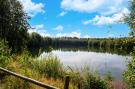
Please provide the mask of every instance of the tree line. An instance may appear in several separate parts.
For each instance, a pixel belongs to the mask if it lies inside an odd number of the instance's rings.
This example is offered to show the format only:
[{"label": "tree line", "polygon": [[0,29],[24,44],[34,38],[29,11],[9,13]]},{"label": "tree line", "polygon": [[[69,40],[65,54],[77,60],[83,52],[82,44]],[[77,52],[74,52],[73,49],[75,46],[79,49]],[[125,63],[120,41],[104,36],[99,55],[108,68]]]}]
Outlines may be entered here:
[{"label": "tree line", "polygon": [[12,52],[18,52],[23,51],[24,48],[42,47],[50,47],[50,46],[54,48],[57,47],[86,47],[105,48],[115,48],[127,50],[132,50],[134,45],[135,45],[135,37],[134,39],[135,32],[134,34],[135,28],[135,12],[134,14],[135,8],[135,0],[131,1],[130,8],[130,14],[126,15],[124,19],[124,22],[129,25],[129,26],[131,29],[132,37],[122,38],[91,38],[87,39],[85,38],[67,37],[53,38],[47,37],[43,37],[39,34],[37,33],[33,33],[29,34],[28,31],[29,28],[30,30],[30,26],[28,22],[28,20],[31,18],[23,11],[23,7],[21,3],[17,0],[0,0],[0,39],[3,39],[8,45],[12,50]]},{"label": "tree line", "polygon": [[129,52],[130,50],[130,52],[133,51],[135,44],[135,37],[131,37],[115,38],[84,38],[68,37],[53,38],[47,37],[43,37],[36,33],[32,33],[31,35],[30,33],[30,39],[28,43],[30,44],[28,44],[28,48],[30,47],[34,48],[43,47],[51,47],[55,49],[56,48],[80,48],[78,47],[82,48],[80,47],[85,48],[95,48],[100,50],[101,49],[107,50],[112,49],[116,50],[114,49],[124,50]]}]

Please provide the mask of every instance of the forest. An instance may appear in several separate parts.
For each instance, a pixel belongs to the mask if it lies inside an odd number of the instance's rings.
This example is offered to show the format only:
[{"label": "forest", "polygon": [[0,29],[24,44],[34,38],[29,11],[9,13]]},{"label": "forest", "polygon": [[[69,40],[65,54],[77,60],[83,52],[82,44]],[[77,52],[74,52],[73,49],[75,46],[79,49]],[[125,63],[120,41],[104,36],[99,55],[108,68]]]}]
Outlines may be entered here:
[{"label": "forest", "polygon": [[27,46],[29,48],[46,48],[50,47],[54,49],[65,48],[83,48],[88,49],[86,50],[93,48],[94,50],[94,48],[100,51],[104,50],[105,52],[109,52],[114,53],[116,49],[117,50],[119,51],[120,52],[117,52],[122,54],[122,51],[127,52],[124,54],[132,52],[134,49],[135,42],[135,38],[134,37],[130,37],[116,38],[81,38],[73,37],[75,38],[67,37],[53,38],[47,37],[43,37],[36,33],[33,33],[29,35],[30,39]]}]

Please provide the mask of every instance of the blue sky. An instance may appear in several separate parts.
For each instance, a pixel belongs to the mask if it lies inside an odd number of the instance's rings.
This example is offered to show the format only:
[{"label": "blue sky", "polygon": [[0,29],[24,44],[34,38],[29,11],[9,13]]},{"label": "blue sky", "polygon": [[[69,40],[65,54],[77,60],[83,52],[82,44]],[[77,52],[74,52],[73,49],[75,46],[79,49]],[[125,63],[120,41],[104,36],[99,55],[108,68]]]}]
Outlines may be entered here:
[{"label": "blue sky", "polygon": [[21,1],[24,7],[24,10],[32,17],[30,21],[29,22],[32,27],[36,29],[31,29],[30,28],[29,33],[34,32],[36,32],[42,35],[42,36],[61,37],[61,36],[74,37],[80,37],[85,38],[83,37],[89,38],[87,37],[94,38],[101,37],[99,38],[108,37],[118,37],[123,36],[121,37],[128,36],[129,31],[130,31],[127,25],[119,22],[120,21],[122,20],[123,14],[127,15],[129,13],[128,6],[129,1],[127,0],[18,0]]}]

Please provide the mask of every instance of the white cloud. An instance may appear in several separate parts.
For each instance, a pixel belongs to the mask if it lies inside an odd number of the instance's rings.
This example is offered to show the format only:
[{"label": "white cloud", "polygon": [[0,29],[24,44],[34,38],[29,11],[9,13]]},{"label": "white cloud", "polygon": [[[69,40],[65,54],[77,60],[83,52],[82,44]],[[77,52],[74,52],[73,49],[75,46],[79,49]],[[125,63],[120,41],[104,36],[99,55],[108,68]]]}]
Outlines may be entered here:
[{"label": "white cloud", "polygon": [[113,34],[109,34],[108,37],[115,37],[115,35]]},{"label": "white cloud", "polygon": [[44,6],[44,4],[42,3],[35,3],[31,1],[33,0],[19,0],[22,4],[24,8],[24,10],[29,14],[27,15],[34,16],[39,13],[45,13]]},{"label": "white cloud", "polygon": [[100,25],[110,24],[114,24],[119,21],[120,21],[123,16],[123,14],[127,14],[129,12],[127,8],[126,7],[129,0],[110,0],[112,1],[108,0],[62,0],[61,4],[61,8],[62,8],[66,11],[73,11],[82,12],[89,13],[93,13],[95,12],[99,14],[97,15],[93,18],[89,20],[83,21],[83,24],[87,24],[85,25],[89,24]]},{"label": "white cloud", "polygon": [[62,11],[59,15],[60,17],[61,15],[61,17],[66,15],[68,13],[64,11]]},{"label": "white cloud", "polygon": [[33,29],[29,29],[28,32],[30,33],[35,32],[41,35],[42,36],[52,36],[48,33],[47,32],[45,29],[44,25],[42,24],[41,24],[39,25],[32,26]]},{"label": "white cloud", "polygon": [[117,23],[121,21],[122,21],[123,16],[124,14],[128,14],[129,12],[127,8],[124,8],[123,10],[110,16],[106,16],[102,15],[101,16],[97,15],[93,18],[89,20],[83,21],[84,26],[85,25],[89,24],[100,25],[113,24]]},{"label": "white cloud", "polygon": [[80,38],[81,37],[81,33],[79,32],[72,32],[70,33],[60,33],[56,34],[56,37],[76,37]]},{"label": "white cloud", "polygon": [[[81,0],[63,0],[61,3],[61,7],[66,10],[72,10],[82,12],[90,12],[97,8],[99,7],[97,6],[100,6],[103,2],[105,0],[87,0],[89,1]],[[97,4],[97,2],[98,2],[98,3]]]},{"label": "white cloud", "polygon": [[36,32],[45,32],[44,26],[45,25],[42,24],[38,25],[32,26],[32,29],[28,30],[29,33]]},{"label": "white cloud", "polygon": [[60,31],[62,31],[64,27],[61,25],[59,25],[55,27],[55,30]]},{"label": "white cloud", "polygon": [[[41,35],[41,36],[43,36],[43,37],[77,37],[77,38],[93,38],[91,36],[88,35],[82,35],[81,32],[74,31],[70,33],[56,33],[56,34],[51,34],[46,31],[45,28],[43,24],[40,24],[40,25],[35,25],[35,26],[32,26],[33,29],[30,29],[28,31],[31,34],[31,33],[35,32]],[[94,38],[94,37],[93,37]]]},{"label": "white cloud", "polygon": [[125,2],[128,2],[128,0],[110,0],[112,1],[108,0],[62,0],[61,4],[61,8],[63,8],[65,10],[71,10],[80,12],[84,12],[88,13],[97,12],[101,14],[110,14],[118,12],[120,10],[124,7]]},{"label": "white cloud", "polygon": [[28,31],[31,35],[32,32],[35,32],[39,34],[44,37],[48,36],[51,37],[76,37],[80,38],[81,37],[81,33],[79,32],[63,33],[58,33],[53,35],[53,34],[48,33],[45,29],[45,28],[43,24],[39,24],[39,25],[32,26],[33,29],[29,29]]},{"label": "white cloud", "polygon": [[88,35],[84,35],[83,38],[90,38],[92,37]]}]

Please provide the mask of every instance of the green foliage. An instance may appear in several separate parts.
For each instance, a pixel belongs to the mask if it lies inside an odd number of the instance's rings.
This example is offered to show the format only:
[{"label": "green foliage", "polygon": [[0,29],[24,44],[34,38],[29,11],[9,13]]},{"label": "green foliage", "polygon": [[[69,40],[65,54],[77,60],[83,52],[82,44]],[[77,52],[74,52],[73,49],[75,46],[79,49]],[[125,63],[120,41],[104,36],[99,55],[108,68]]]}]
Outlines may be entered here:
[{"label": "green foliage", "polygon": [[91,72],[88,67],[85,67],[81,70],[74,70],[70,68],[71,70],[72,71],[68,71],[69,76],[70,74],[71,80],[71,81],[74,85],[75,86],[79,87],[76,89],[108,89],[107,82],[103,79],[96,73],[91,73]]},{"label": "green foliage", "polygon": [[87,72],[85,76],[82,84],[83,84],[82,88],[83,86],[83,89],[107,89],[107,83],[104,81],[99,77],[97,77],[93,75],[89,72]]},{"label": "green foliage", "polygon": [[23,51],[23,52],[17,59],[17,61],[20,65],[21,63],[21,68],[23,69],[28,68],[32,68],[31,65],[33,61],[33,59],[27,50]]},{"label": "green foliage", "polygon": [[23,11],[23,8],[21,4],[18,0],[0,0],[0,12],[1,10],[0,17],[0,38],[1,38],[7,41],[8,46],[12,49],[13,52],[18,52],[22,51],[22,50],[26,45],[28,39],[28,35],[27,31],[29,27],[28,21],[27,23],[28,18],[27,14]]},{"label": "green foliage", "polygon": [[129,88],[130,89],[134,89],[135,87],[135,52],[133,52],[132,55],[132,60],[128,63],[127,67],[128,66],[127,70],[124,72],[124,79],[127,84],[128,84]]},{"label": "green foliage", "polygon": [[124,52],[124,50],[128,53],[132,52],[135,45],[135,37],[130,37],[132,38],[101,38],[93,39],[89,39],[88,44],[89,42],[88,46],[91,50],[91,48],[97,48],[95,49],[101,50],[106,52],[110,52],[115,53],[115,51],[118,55],[120,53],[127,54],[122,52]]},{"label": "green foliage", "polygon": [[34,48],[47,47],[51,46],[52,44],[51,45],[52,39],[48,37],[43,37],[39,34],[34,32],[30,34],[29,33],[29,37],[28,48]]},{"label": "green foliage", "polygon": [[127,23],[131,29],[132,31],[130,33],[131,36],[135,36],[135,0],[131,0],[130,2],[130,6],[129,10],[130,8],[130,13],[127,15],[126,15],[124,19],[125,23]]},{"label": "green foliage", "polygon": [[34,32],[30,34],[29,37],[30,38],[29,42],[29,46],[32,47],[41,47],[42,44],[41,44],[43,40],[43,38],[37,33]]},{"label": "green foliage", "polygon": [[11,59],[10,55],[10,51],[6,45],[3,40],[0,40],[0,67],[5,67],[10,63]]}]

